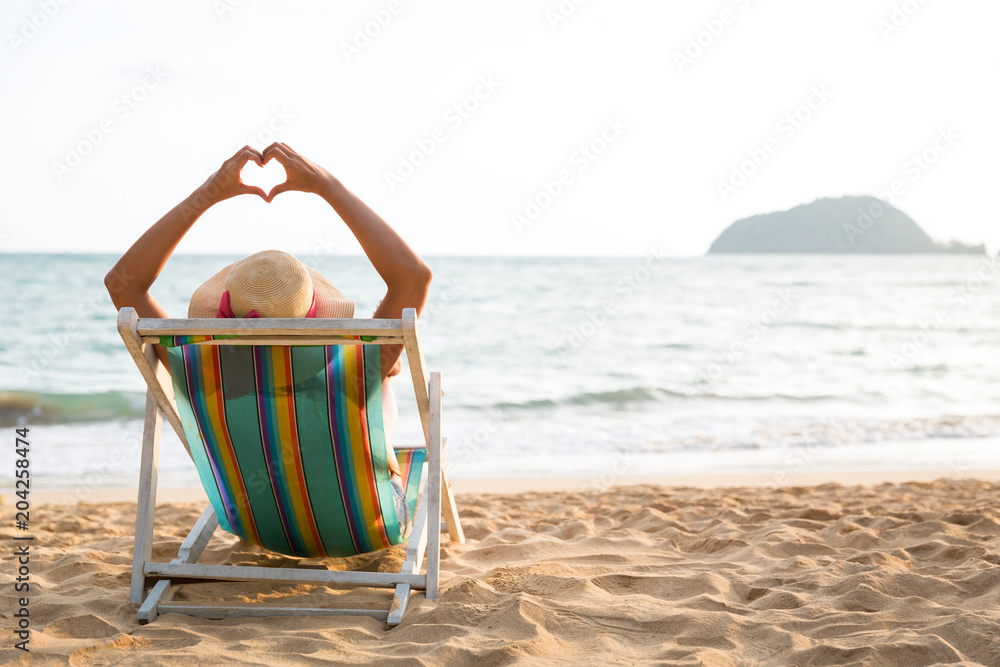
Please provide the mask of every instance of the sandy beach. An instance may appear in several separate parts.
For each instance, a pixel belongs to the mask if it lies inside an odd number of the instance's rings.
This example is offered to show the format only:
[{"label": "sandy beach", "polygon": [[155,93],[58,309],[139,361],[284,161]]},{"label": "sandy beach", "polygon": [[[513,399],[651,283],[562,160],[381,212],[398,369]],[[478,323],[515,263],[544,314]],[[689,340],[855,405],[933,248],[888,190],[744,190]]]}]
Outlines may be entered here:
[{"label": "sandy beach", "polygon": [[[435,602],[416,594],[402,625],[392,629],[367,617],[336,617],[200,620],[172,613],[140,626],[128,597],[135,504],[121,501],[40,505],[32,512],[31,591],[31,656],[13,649],[13,635],[7,631],[1,661],[10,664],[370,664],[388,659],[409,664],[510,664],[863,665],[1000,664],[1000,515],[997,480],[942,479],[857,485],[831,483],[773,488],[753,482],[739,486],[625,484],[601,491],[572,488],[497,493],[498,480],[470,494],[471,481],[461,482],[458,499],[469,543],[443,545],[442,596]],[[307,595],[310,606],[334,605],[338,592],[315,586],[287,586],[274,590],[242,584],[201,584],[182,588],[182,600],[286,603]],[[160,505],[154,557],[169,560],[202,508],[201,502],[171,502]],[[201,561],[281,566],[292,561],[240,544],[234,537],[218,532]],[[403,550],[393,548],[371,555],[325,562],[330,567],[387,570],[400,564]],[[10,629],[16,601],[9,567],[2,573],[3,625]],[[373,604],[388,604],[388,592],[365,589]],[[11,546],[15,531],[5,525],[0,535]],[[557,484],[536,480],[534,487]]]}]

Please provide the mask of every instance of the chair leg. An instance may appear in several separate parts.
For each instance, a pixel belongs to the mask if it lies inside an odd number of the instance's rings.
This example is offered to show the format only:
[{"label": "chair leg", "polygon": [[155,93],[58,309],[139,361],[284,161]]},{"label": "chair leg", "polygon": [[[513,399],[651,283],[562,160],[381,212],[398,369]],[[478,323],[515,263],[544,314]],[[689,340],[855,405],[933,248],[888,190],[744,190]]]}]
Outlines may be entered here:
[{"label": "chair leg", "polygon": [[[151,559],[151,553],[154,523],[158,461],[162,423],[162,414],[151,391],[147,391],[146,406],[141,457],[134,546],[130,592],[130,601],[134,603],[142,603],[145,591],[145,576],[143,570],[145,563]],[[148,345],[147,350],[152,351],[152,345]]]},{"label": "chair leg", "polygon": [[442,405],[441,373],[431,373],[429,384],[429,402],[430,406],[429,425],[427,493],[428,499],[428,520],[427,577],[426,598],[437,599],[439,586],[441,502],[442,480],[441,459],[442,439],[441,433]]},{"label": "chair leg", "polygon": [[[218,520],[210,504],[196,522],[180,547],[177,558],[173,559],[171,563],[195,563],[209,542],[215,530],[218,526]],[[170,580],[160,580],[154,586],[138,610],[138,618],[141,623],[150,623],[159,615],[159,605],[171,601],[179,590],[180,585],[171,585]]]},{"label": "chair leg", "polygon": [[[422,475],[421,490],[415,514],[413,528],[407,544],[406,558],[400,570],[400,574],[414,574],[419,573],[426,551],[429,531],[428,518],[427,485],[427,475]],[[409,584],[397,584],[387,620],[388,625],[397,625],[401,622],[407,607],[412,588]]]},{"label": "chair leg", "polygon": [[159,604],[172,600],[181,586],[172,586],[170,580],[161,580],[156,583],[145,600],[140,607],[137,614],[140,624],[144,624],[149,623],[156,619],[159,613]]},{"label": "chair leg", "polygon": [[447,460],[448,444],[447,438],[442,438],[442,508],[447,529],[452,542],[464,544],[466,541],[455,501],[453,492],[445,470],[445,465]]},{"label": "chair leg", "polygon": [[447,479],[443,475],[442,480],[442,506],[446,527],[452,542],[464,544],[466,541],[451,486]]}]

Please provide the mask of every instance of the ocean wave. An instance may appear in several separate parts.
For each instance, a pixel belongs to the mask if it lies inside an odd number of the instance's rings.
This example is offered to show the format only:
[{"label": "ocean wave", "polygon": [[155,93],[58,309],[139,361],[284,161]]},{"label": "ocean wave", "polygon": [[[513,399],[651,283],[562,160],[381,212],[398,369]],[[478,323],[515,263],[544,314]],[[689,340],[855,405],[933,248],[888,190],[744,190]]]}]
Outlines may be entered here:
[{"label": "ocean wave", "polygon": [[501,410],[536,410],[570,406],[621,405],[664,402],[680,399],[713,399],[723,401],[759,401],[780,400],[798,402],[808,402],[830,400],[838,397],[827,395],[793,395],[777,393],[773,394],[736,396],[711,392],[692,385],[675,389],[656,387],[640,386],[600,392],[582,392],[558,398],[532,399],[521,402],[505,402],[495,404],[489,407]]},{"label": "ocean wave", "polygon": [[144,417],[145,403],[145,394],[140,392],[109,391],[86,394],[66,394],[20,391],[0,391],[0,427],[30,425],[112,421],[122,419],[138,419]]}]

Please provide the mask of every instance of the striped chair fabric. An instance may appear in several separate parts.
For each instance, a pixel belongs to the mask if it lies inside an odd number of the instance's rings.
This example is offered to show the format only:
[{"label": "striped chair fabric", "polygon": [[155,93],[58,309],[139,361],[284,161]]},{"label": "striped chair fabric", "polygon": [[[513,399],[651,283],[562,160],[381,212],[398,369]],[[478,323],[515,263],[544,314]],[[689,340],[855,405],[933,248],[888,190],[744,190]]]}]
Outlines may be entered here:
[{"label": "striped chair fabric", "polygon": [[[408,536],[401,532],[393,500],[382,419],[380,354],[378,345],[285,346],[277,345],[199,345],[207,336],[161,337],[166,347],[179,415],[201,480],[223,529],[277,553],[303,557],[345,556],[374,551],[402,543]],[[410,515],[414,515],[426,449],[398,451]]]}]

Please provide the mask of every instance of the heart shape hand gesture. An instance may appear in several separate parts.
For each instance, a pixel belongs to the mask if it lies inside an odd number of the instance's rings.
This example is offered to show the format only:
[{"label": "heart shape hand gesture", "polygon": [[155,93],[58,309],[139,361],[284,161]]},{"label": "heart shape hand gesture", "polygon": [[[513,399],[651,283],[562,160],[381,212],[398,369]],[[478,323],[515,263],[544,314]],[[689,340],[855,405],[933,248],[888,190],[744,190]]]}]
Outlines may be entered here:
[{"label": "heart shape hand gesture", "polygon": [[284,181],[273,186],[265,199],[269,202],[280,193],[288,191],[298,191],[322,195],[333,179],[332,175],[324,168],[300,155],[286,144],[276,142],[267,147],[262,154],[265,165],[273,160],[283,167],[286,177]]},{"label": "heart shape hand gesture", "polygon": [[255,194],[270,203],[279,193],[291,190],[321,194],[324,188],[332,177],[324,168],[304,158],[285,144],[275,142],[261,153],[249,146],[244,147],[224,163],[220,169],[207,180],[201,189],[213,204],[240,194]]},{"label": "heart shape hand gesture", "polygon": [[240,171],[240,181],[251,188],[255,188],[262,193],[269,193],[262,196],[266,201],[270,201],[274,187],[287,181],[287,173],[278,160],[264,161],[260,164],[249,159]]}]

